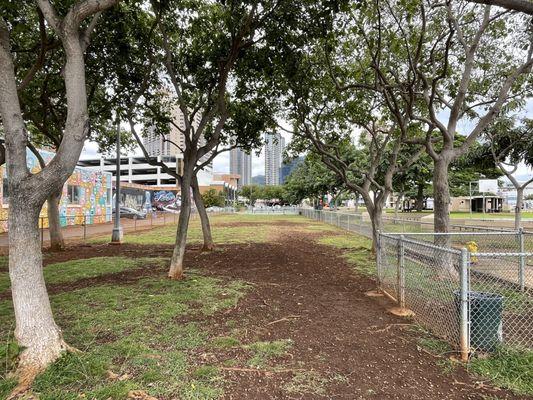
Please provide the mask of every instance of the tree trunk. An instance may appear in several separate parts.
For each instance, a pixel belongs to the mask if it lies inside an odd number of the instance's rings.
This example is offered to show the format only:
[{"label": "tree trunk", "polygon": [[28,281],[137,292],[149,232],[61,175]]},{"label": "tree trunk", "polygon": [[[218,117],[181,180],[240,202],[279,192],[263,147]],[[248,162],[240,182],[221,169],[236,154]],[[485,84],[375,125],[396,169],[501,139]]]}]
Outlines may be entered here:
[{"label": "tree trunk", "polygon": [[424,186],[423,182],[418,184],[417,192],[415,208],[416,211],[419,212],[423,211],[424,207]]},{"label": "tree trunk", "polygon": [[[449,162],[444,159],[440,159],[434,162],[433,184],[434,196],[434,231],[446,233],[449,232],[449,227],[450,221],[449,210],[450,198],[449,187],[448,172]],[[447,238],[447,235],[441,237]]]},{"label": "tree trunk", "polygon": [[38,225],[40,205],[28,205],[27,200],[31,195],[19,189],[19,193],[12,193],[10,197],[10,210],[8,219],[9,229],[9,265],[12,296],[16,322],[15,337],[19,345],[24,349],[19,358],[20,385],[31,383],[35,375],[59,357],[60,353],[67,348],[63,340],[61,331],[54,320],[43,275],[41,245]]},{"label": "tree trunk", "polygon": [[[448,233],[450,221],[449,210],[450,196],[449,192],[448,169],[450,163],[442,159],[434,163],[433,185],[434,189],[434,229],[435,233]],[[439,278],[444,279],[458,279],[459,275],[454,265],[452,253],[443,250],[435,253],[433,263],[437,266],[436,273]],[[451,235],[435,235],[434,242],[437,246],[447,248],[451,247]]]},{"label": "tree trunk", "polygon": [[59,203],[62,195],[62,191],[50,194],[47,200],[47,204],[48,226],[50,238],[50,249],[54,251],[61,251],[65,249],[65,245],[60,221],[59,210]]},{"label": "tree trunk", "polygon": [[194,199],[200,218],[203,236],[203,251],[212,251],[214,248],[214,243],[212,237],[210,223],[208,215],[206,211],[204,203],[199,189],[198,182],[196,177],[194,177],[192,186],[193,190],[193,195]]},{"label": "tree trunk", "polygon": [[181,206],[176,235],[176,239],[168,275],[169,278],[175,280],[180,280],[184,278],[183,269],[183,264],[185,252],[190,214],[191,210],[190,191],[192,180],[192,171],[188,171],[183,174],[181,182]]},{"label": "tree trunk", "polygon": [[516,230],[520,229],[521,225],[521,216],[523,204],[524,186],[516,187],[517,191],[517,198],[515,210],[515,228]]},{"label": "tree trunk", "polygon": [[359,194],[356,194],[355,201],[355,207],[354,211],[357,212],[358,212],[359,208],[359,202],[358,204],[359,198]]},{"label": "tree trunk", "polygon": [[377,255],[379,239],[379,234],[382,230],[383,226],[382,211],[383,213],[383,205],[376,202],[373,207],[367,207],[371,219],[372,227],[372,253]]}]

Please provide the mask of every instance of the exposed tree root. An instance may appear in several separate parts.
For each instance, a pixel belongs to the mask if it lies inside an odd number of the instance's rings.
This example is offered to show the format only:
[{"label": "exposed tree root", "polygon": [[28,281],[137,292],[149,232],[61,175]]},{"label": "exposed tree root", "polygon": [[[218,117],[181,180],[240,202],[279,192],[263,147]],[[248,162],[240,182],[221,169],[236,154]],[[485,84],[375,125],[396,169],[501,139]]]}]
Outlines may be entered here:
[{"label": "exposed tree root", "polygon": [[69,345],[66,342],[62,341],[57,351],[43,361],[37,361],[28,356],[28,349],[24,350],[19,357],[19,365],[16,371],[11,375],[19,380],[18,381],[17,385],[12,391],[6,400],[12,400],[21,398],[29,392],[34,381],[38,375],[45,371],[47,367],[57,360],[63,353],[67,352],[79,354],[83,352]]}]

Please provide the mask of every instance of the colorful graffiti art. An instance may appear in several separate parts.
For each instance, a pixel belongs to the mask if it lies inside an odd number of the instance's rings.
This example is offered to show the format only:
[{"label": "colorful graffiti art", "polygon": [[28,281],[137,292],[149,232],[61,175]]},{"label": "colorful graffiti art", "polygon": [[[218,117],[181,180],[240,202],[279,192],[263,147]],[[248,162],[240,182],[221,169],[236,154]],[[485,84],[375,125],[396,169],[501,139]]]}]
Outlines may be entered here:
[{"label": "colorful graffiti art", "polygon": [[180,208],[181,202],[179,197],[175,191],[168,191],[162,190],[153,193],[152,198],[152,207],[158,210],[164,210],[165,208],[169,208],[178,210]]},{"label": "colorful graffiti art", "polygon": [[[112,191],[112,174],[107,172],[96,172],[77,167],[64,185],[63,192],[59,205],[60,221],[63,226],[70,225],[101,223],[112,221],[112,207],[111,203]],[[8,200],[8,193],[6,193],[6,172],[3,166],[0,175],[2,182],[2,191],[0,213],[0,232],[7,232]],[[30,171],[35,174],[41,170],[40,165],[35,155],[27,149],[27,164]],[[40,226],[48,227],[46,202],[41,210]],[[54,158],[54,153],[48,151],[40,150],[39,152],[47,164]]]}]

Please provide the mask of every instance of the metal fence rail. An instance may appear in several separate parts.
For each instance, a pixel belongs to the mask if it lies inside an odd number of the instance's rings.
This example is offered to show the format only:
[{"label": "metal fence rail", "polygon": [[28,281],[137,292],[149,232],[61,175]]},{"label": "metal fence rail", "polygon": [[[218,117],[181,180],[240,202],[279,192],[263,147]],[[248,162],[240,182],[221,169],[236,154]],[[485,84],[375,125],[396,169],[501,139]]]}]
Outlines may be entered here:
[{"label": "metal fence rail", "polygon": [[[489,352],[500,346],[533,349],[533,232],[494,230],[481,227],[476,231],[453,230],[449,233],[436,233],[426,230],[427,225],[416,221],[401,221],[385,218],[384,223],[384,232],[379,234],[377,257],[377,278],[379,287],[397,301],[401,307],[412,310],[417,321],[436,335],[446,340],[466,358],[474,351]],[[372,238],[371,224],[360,215],[308,209],[301,209],[300,213],[307,217],[333,225]]]}]

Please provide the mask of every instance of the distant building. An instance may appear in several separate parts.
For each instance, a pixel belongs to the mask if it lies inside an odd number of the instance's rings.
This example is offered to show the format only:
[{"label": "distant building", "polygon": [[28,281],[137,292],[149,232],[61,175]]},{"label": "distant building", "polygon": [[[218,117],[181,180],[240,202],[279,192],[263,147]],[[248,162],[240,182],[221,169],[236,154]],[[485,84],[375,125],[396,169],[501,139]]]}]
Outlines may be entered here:
[{"label": "distant building", "polygon": [[266,141],[265,148],[265,185],[280,185],[280,168],[281,170],[283,152],[285,147],[285,139],[278,133],[272,133],[265,136]]},{"label": "distant building", "polygon": [[[172,189],[179,188],[175,178],[163,171],[161,167],[150,165],[143,156],[122,156],[120,162],[121,166],[120,177],[120,182],[126,182]],[[113,174],[113,181],[116,181],[116,158],[105,158],[101,156],[93,158],[80,160],[78,165],[94,171],[107,172]],[[174,156],[159,156],[152,159],[161,161],[171,169],[179,171],[179,160]],[[198,180],[200,185],[209,185],[212,180],[212,172],[209,170],[202,170],[197,173]]]},{"label": "distant building", "polygon": [[301,156],[287,163],[282,163],[280,177],[280,184],[284,184],[287,178],[292,172],[296,167],[304,161],[304,158]]},{"label": "distant building", "polygon": [[[145,137],[143,139],[143,143],[150,157],[176,157],[178,167],[178,171],[182,171],[183,157],[183,150],[185,147],[185,133],[186,125],[184,116],[179,107],[173,105],[171,117],[173,120],[173,124],[169,124],[169,134],[163,135],[155,130],[155,126],[148,127]],[[194,129],[198,128],[201,120],[201,112],[197,112],[192,123]],[[203,168],[204,173],[212,174],[212,162]],[[199,139],[199,147],[203,146],[206,142],[204,136]],[[211,153],[207,153],[199,162],[207,161]]]},{"label": "distant building", "polygon": [[252,175],[252,158],[251,154],[246,154],[243,150],[239,149],[232,149],[230,152],[230,174],[235,174],[240,175],[238,186],[239,190],[243,186],[251,184],[252,180],[251,173]]}]

